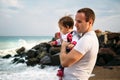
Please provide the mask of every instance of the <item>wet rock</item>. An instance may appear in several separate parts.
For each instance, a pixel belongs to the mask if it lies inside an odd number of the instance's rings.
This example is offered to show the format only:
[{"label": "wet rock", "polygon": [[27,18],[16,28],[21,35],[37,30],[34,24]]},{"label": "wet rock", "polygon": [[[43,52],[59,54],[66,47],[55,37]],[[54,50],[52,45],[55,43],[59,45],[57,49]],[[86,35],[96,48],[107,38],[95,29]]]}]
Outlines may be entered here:
[{"label": "wet rock", "polygon": [[12,61],[12,63],[17,63],[15,64],[21,63],[25,63],[25,60],[21,58],[14,58]]},{"label": "wet rock", "polygon": [[38,51],[34,49],[31,49],[26,52],[27,59],[32,58],[34,58],[38,56]]},{"label": "wet rock", "polygon": [[34,66],[38,64],[39,64],[39,60],[36,58],[31,58],[26,61],[27,66]]},{"label": "wet rock", "polygon": [[109,54],[98,54],[97,63],[97,65],[102,66],[106,65],[107,64],[115,58],[111,55]]},{"label": "wet rock", "polygon": [[16,63],[19,59],[20,58],[14,58],[12,61],[12,63]]},{"label": "wet rock", "polygon": [[56,54],[60,52],[61,47],[60,46],[58,47],[51,47],[49,51],[50,54],[52,55]]},{"label": "wet rock", "polygon": [[5,58],[3,59],[7,58],[6,59],[11,57],[11,55],[9,54],[6,55],[1,58]]},{"label": "wet rock", "polygon": [[[29,50],[27,51],[26,52],[24,47],[20,47],[22,48],[16,50],[17,54],[13,57],[15,57],[13,61],[13,63],[25,63],[29,66],[34,66],[38,64],[43,65],[60,65],[60,60],[59,55],[61,47],[62,46],[52,46],[48,43],[50,42],[45,42],[41,43],[37,45],[36,45]],[[105,32],[99,31],[101,30],[96,30],[97,38],[98,36],[100,46],[99,47],[99,51],[97,60],[96,65],[103,66],[119,65],[120,65],[120,61],[119,57],[120,53],[120,33]],[[22,58],[25,57],[25,60]]]},{"label": "wet rock", "polygon": [[51,46],[49,43],[43,42],[45,43],[41,43],[33,47],[32,49],[38,50],[40,52],[45,51],[49,52],[49,50]]},{"label": "wet rock", "polygon": [[46,55],[46,57],[45,55],[42,59],[41,57],[40,64],[47,65],[51,65],[52,61],[51,63],[51,58],[50,57]]},{"label": "wet rock", "polygon": [[55,54],[51,56],[52,65],[60,65],[60,62],[59,53]]},{"label": "wet rock", "polygon": [[25,52],[25,47],[21,47],[21,48],[16,50],[17,53],[20,54],[24,52]]}]

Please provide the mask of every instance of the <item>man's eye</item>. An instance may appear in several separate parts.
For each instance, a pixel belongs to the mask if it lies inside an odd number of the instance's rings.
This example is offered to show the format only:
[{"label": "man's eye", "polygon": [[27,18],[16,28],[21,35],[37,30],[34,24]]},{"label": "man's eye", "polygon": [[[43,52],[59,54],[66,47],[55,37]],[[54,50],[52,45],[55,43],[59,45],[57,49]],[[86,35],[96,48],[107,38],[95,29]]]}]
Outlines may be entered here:
[{"label": "man's eye", "polygon": [[81,21],[78,21],[78,23],[81,23]]},{"label": "man's eye", "polygon": [[76,21],[79,23],[81,23],[81,21]]}]

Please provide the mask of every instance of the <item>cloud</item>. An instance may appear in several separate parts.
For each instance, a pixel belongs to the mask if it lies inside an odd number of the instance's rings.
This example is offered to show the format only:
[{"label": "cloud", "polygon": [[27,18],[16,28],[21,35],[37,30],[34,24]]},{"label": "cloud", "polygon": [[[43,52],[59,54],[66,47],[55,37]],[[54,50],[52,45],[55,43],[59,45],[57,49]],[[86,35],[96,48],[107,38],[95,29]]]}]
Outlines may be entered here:
[{"label": "cloud", "polygon": [[[103,2],[104,1],[99,1],[93,0],[92,3],[94,3],[94,5],[89,3],[91,3],[91,1],[89,0],[80,0],[76,1],[72,0],[59,0],[61,1],[51,0],[52,1],[46,0],[43,1],[39,0],[4,0],[0,0],[0,27],[1,25],[0,31],[0,35],[4,34],[5,35],[54,35],[55,32],[59,31],[58,24],[58,20],[62,17],[67,14],[70,14],[75,15],[77,10],[83,7],[89,7],[93,9],[95,11],[96,15],[96,19],[94,27],[97,29],[105,30],[109,29],[111,31],[117,31],[119,30],[118,25],[119,27],[120,15],[120,8],[118,7],[118,3],[114,1],[114,2],[107,0]],[[73,15],[72,17],[74,17]],[[61,3],[63,4],[60,4]]]},{"label": "cloud", "polygon": [[120,26],[119,22],[120,20],[120,15],[110,15],[112,16],[101,17],[103,18],[98,18],[96,19],[94,27],[97,29],[100,29],[104,31],[108,30],[111,31],[116,32],[120,32],[119,26]]},{"label": "cloud", "polygon": [[17,14],[15,13],[19,12],[19,10],[23,8],[23,6],[20,1],[21,0],[0,0],[0,6],[1,4],[0,11],[0,16],[4,16],[9,18],[13,16],[11,15]]},{"label": "cloud", "polygon": [[19,1],[21,0],[17,1],[19,0],[1,0],[1,3],[4,5],[2,5],[4,8],[11,7],[21,8],[22,6]]}]

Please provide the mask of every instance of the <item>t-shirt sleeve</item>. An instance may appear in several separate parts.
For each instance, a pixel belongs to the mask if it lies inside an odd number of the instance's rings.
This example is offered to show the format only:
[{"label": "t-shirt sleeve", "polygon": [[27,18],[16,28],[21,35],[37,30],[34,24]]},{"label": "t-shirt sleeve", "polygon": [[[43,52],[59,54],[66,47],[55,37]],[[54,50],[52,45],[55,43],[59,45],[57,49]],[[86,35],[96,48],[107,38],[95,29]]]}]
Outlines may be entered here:
[{"label": "t-shirt sleeve", "polygon": [[61,40],[59,39],[55,40],[57,41],[57,45],[61,45]]},{"label": "t-shirt sleeve", "polygon": [[89,39],[87,38],[89,37],[84,37],[79,40],[78,41],[75,47],[73,48],[82,54],[84,55],[84,54],[88,52],[89,49],[91,44]]}]

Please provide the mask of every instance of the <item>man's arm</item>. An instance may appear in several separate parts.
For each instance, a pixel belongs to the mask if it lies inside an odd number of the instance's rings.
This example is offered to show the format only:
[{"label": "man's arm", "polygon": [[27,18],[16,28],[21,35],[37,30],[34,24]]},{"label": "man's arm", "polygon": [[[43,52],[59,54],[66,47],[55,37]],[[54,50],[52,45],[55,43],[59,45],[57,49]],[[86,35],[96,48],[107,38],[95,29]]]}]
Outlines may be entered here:
[{"label": "man's arm", "polygon": [[66,46],[68,45],[67,42],[63,41],[62,43],[60,56],[60,60],[61,64],[63,67],[67,67],[72,65],[78,61],[83,57],[82,53],[78,52],[77,50],[73,49],[68,53],[66,53]]}]

